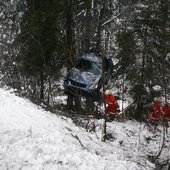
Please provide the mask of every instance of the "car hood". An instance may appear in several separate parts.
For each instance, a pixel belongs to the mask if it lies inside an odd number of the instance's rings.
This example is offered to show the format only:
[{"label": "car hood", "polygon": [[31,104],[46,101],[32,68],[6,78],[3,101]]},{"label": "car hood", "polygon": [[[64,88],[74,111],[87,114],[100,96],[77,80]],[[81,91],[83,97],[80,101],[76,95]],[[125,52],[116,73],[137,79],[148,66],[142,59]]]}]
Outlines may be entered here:
[{"label": "car hood", "polygon": [[74,81],[79,83],[86,84],[88,86],[94,84],[98,82],[101,76],[102,75],[94,75],[93,73],[87,72],[82,72],[79,70],[75,68],[73,68],[70,73],[69,75],[69,79],[70,79]]}]

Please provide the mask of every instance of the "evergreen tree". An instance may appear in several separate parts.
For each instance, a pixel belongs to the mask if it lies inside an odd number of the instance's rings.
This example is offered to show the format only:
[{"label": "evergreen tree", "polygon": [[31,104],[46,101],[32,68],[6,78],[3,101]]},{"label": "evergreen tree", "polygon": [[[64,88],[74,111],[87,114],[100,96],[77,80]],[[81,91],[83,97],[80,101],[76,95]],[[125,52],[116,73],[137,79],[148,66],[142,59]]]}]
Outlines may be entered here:
[{"label": "evergreen tree", "polygon": [[[136,5],[134,9],[134,17],[130,21],[130,27],[126,28],[132,30],[134,42],[131,42],[132,47],[127,47],[133,55],[134,53],[133,60],[130,60],[131,57],[128,55],[129,53],[127,52],[128,57],[127,57],[125,52],[122,56],[121,54],[123,50],[119,50],[120,62],[119,62],[121,67],[127,64],[128,68],[126,74],[128,75],[127,77],[131,85],[131,93],[136,103],[135,117],[138,119],[141,119],[144,113],[143,108],[144,103],[143,102],[143,98],[147,98],[152,101],[154,97],[162,94],[158,93],[154,93],[153,89],[156,84],[164,88],[165,93],[167,94],[167,78],[169,70],[167,66],[167,56],[169,53],[169,48],[167,48],[167,44],[169,40],[169,5],[168,1],[158,1],[152,0],[150,1],[145,1]],[[129,42],[126,42],[128,38],[124,38],[125,42],[126,46],[121,45],[121,40],[119,37],[123,37],[124,33],[121,33],[121,36],[119,33],[118,36],[119,48],[122,48],[127,51],[126,47]],[[129,60],[124,60],[124,58],[128,58],[128,59]],[[133,72],[129,71],[133,69]],[[164,87],[166,83],[166,88]],[[160,82],[164,82],[163,84]],[[124,63],[121,62],[124,61]]]},{"label": "evergreen tree", "polygon": [[9,0],[3,0],[1,1],[0,2],[0,20],[1,24],[0,35],[0,49],[1,53],[0,57],[1,61],[0,66],[0,71],[3,75],[3,82],[14,87],[15,88],[19,88],[19,83],[20,76],[15,60],[16,58],[17,48],[14,48],[13,42],[18,33],[19,30],[18,25],[20,18],[20,17],[22,10],[23,3],[22,2],[18,3],[19,8],[17,9],[16,9],[14,4]]},{"label": "evergreen tree", "polygon": [[75,6],[74,11],[74,22],[76,23],[75,30],[75,35],[76,49],[77,55],[79,55],[86,52],[89,52],[89,49],[93,49],[97,51],[101,51],[107,49],[106,44],[108,46],[111,44],[108,44],[106,39],[110,37],[110,32],[109,28],[111,24],[112,20],[112,18],[115,14],[115,2],[113,1],[104,1],[96,0],[98,1],[88,0],[79,0]]},{"label": "evergreen tree", "polygon": [[47,77],[55,74],[59,75],[59,71],[63,64],[64,60],[63,55],[65,52],[64,28],[64,24],[63,23],[64,17],[62,13],[63,6],[62,2],[52,0],[50,1],[41,1],[27,0],[26,2],[27,6],[21,24],[21,32],[17,40],[20,45],[20,51],[18,55],[18,63],[19,63],[23,73],[27,76],[33,76],[38,83],[40,88],[40,99],[44,99],[44,81],[47,80]]}]

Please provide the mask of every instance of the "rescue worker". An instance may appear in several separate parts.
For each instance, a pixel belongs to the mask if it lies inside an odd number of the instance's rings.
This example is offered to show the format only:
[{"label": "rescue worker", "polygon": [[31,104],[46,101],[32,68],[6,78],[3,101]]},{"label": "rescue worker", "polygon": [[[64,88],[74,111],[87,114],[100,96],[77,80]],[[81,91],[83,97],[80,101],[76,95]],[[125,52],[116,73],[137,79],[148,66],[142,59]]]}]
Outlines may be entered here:
[{"label": "rescue worker", "polygon": [[163,115],[161,103],[159,99],[160,98],[154,98],[154,103],[151,110],[151,114],[149,116],[149,120],[152,121],[157,121],[161,120],[161,118]]},{"label": "rescue worker", "polygon": [[106,112],[110,118],[114,119],[116,115],[120,112],[118,103],[117,102],[116,97],[111,94],[113,93],[109,90],[106,90],[105,93],[104,100],[105,98],[106,106]]},{"label": "rescue worker", "polygon": [[166,103],[163,107],[162,105],[162,109],[164,116],[165,120],[170,121],[170,107],[168,103]]}]

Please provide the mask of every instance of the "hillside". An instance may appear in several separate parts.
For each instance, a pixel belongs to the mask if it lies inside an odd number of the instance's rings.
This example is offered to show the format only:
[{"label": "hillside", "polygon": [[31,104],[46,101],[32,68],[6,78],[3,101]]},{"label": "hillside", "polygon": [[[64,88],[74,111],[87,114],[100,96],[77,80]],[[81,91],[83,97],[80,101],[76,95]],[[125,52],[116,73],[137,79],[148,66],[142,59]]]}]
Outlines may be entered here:
[{"label": "hillside", "polygon": [[[107,131],[112,137],[104,143],[100,141],[101,131],[100,125],[102,120],[95,120],[96,128],[96,132],[86,132],[86,130],[80,127],[74,125],[71,119],[64,116],[58,116],[49,112],[45,111],[41,108],[24,99],[17,96],[10,90],[0,89],[0,166],[0,170],[131,170],[154,169],[155,165],[147,160],[147,155],[156,153],[160,148],[162,141],[162,131],[160,126],[156,132],[157,133],[152,133],[145,125],[132,121],[120,122],[114,121],[107,124]],[[167,134],[165,147],[161,157],[166,160],[170,158],[170,140]]]}]

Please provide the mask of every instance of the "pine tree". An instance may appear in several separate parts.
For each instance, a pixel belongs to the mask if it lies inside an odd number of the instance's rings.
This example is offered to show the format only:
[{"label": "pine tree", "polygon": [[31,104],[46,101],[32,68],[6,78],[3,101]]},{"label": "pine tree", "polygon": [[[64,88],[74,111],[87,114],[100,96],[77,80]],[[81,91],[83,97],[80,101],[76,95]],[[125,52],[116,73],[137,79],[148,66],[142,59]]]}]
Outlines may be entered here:
[{"label": "pine tree", "polygon": [[20,49],[17,61],[21,67],[22,73],[28,77],[32,75],[39,84],[40,92],[40,99],[44,99],[44,81],[46,81],[48,76],[51,76],[57,74],[59,75],[59,71],[62,66],[64,60],[63,55],[65,52],[65,37],[63,29],[64,25],[63,20],[64,22],[64,15],[62,14],[63,4],[62,2],[52,0],[50,1],[44,1],[38,0],[40,1],[26,0],[27,5],[26,10],[23,17],[21,24],[21,32],[17,39]]},{"label": "pine tree", "polygon": [[[133,34],[133,38],[134,42],[130,43],[132,47],[128,47],[129,51],[134,55],[131,61],[129,56],[127,61],[123,58],[127,58],[125,53],[122,56],[122,49],[127,50],[120,42],[121,42],[119,37],[123,37],[123,33],[118,35],[119,45],[120,48],[118,56],[120,56],[119,62],[122,67],[127,64],[128,68],[126,74],[128,75],[127,77],[131,85],[131,93],[136,103],[136,107],[135,116],[137,119],[141,119],[144,113],[143,108],[144,103],[143,102],[143,98],[148,98],[150,102],[154,97],[158,95],[163,95],[160,93],[155,93],[153,89],[155,85],[158,85],[165,89],[167,95],[167,78],[169,70],[167,66],[167,56],[169,53],[169,48],[167,48],[167,44],[169,40],[169,5],[168,1],[150,0],[152,1],[144,1],[135,5],[133,18],[131,18],[129,26],[125,29],[128,31],[129,27]],[[125,45],[128,38],[126,36],[124,44],[125,42]],[[166,88],[164,87],[166,83]],[[124,61],[124,63],[121,62]]]}]

